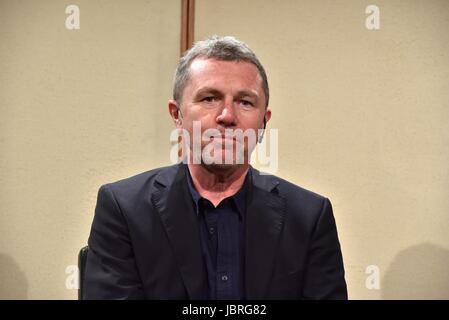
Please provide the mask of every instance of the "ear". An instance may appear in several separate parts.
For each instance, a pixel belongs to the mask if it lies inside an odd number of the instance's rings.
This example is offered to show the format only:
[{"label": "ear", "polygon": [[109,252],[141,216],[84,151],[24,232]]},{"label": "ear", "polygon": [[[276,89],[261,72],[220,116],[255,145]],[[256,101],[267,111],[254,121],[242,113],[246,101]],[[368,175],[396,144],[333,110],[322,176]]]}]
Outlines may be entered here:
[{"label": "ear", "polygon": [[258,137],[258,141],[256,142],[261,143],[263,141],[263,137],[265,132],[267,122],[271,119],[271,110],[267,107],[265,111],[263,122],[263,129]]},{"label": "ear", "polygon": [[182,121],[180,114],[180,110],[176,101],[174,100],[169,100],[168,103],[168,107],[169,113],[174,122],[176,127],[181,127]]},{"label": "ear", "polygon": [[268,123],[271,118],[271,110],[268,106],[265,111],[264,119],[265,123],[265,126],[267,122]]}]

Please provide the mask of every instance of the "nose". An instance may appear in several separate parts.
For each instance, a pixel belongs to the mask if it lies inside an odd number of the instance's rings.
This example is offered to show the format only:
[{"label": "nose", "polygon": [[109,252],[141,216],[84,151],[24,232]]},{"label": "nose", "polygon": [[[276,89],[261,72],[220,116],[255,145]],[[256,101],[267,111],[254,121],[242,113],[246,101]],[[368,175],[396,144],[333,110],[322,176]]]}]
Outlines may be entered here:
[{"label": "nose", "polygon": [[235,110],[232,102],[230,103],[225,103],[225,104],[221,110],[220,114],[216,117],[216,122],[224,127],[231,127],[236,125],[237,119]]}]

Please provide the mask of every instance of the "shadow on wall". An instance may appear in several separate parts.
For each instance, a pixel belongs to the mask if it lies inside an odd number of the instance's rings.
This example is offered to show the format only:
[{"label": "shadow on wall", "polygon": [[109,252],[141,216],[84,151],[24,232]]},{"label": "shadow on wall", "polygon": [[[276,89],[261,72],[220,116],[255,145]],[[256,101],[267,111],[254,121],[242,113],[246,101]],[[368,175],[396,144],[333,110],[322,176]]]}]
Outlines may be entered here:
[{"label": "shadow on wall", "polygon": [[385,273],[382,283],[382,299],[449,299],[449,251],[441,247],[427,243],[422,244],[410,247],[398,253],[394,260]]},{"label": "shadow on wall", "polygon": [[27,299],[28,283],[24,272],[20,269],[19,265],[15,262],[13,258],[9,256],[4,254],[0,254],[0,299]]}]

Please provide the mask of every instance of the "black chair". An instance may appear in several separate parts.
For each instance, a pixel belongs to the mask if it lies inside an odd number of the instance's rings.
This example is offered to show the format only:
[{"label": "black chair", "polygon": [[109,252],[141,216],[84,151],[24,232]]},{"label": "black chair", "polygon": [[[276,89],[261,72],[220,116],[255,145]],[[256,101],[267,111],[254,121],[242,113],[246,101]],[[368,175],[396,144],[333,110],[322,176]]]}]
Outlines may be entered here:
[{"label": "black chair", "polygon": [[79,278],[78,301],[83,299],[83,290],[84,284],[85,270],[87,258],[88,250],[89,250],[88,246],[84,246],[79,252],[78,258]]}]

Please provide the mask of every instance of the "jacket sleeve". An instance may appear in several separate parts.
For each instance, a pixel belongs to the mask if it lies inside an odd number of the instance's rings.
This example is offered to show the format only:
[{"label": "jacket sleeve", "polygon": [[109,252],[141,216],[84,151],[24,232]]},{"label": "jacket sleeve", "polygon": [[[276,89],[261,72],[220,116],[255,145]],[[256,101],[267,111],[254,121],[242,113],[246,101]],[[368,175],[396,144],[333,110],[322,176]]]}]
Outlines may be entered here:
[{"label": "jacket sleeve", "polygon": [[318,219],[312,235],[307,258],[303,291],[303,298],[308,299],[347,299],[347,288],[344,276],[345,274],[341,250],[331,204],[329,200],[325,198],[320,215]]},{"label": "jacket sleeve", "polygon": [[144,295],[141,282],[135,261],[131,242],[126,221],[114,196],[108,185],[104,185],[99,189],[95,213],[88,242],[89,249],[87,257],[84,285],[83,299],[143,299]]}]

